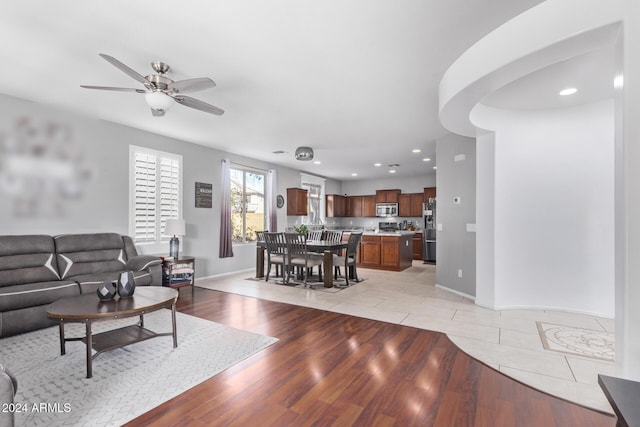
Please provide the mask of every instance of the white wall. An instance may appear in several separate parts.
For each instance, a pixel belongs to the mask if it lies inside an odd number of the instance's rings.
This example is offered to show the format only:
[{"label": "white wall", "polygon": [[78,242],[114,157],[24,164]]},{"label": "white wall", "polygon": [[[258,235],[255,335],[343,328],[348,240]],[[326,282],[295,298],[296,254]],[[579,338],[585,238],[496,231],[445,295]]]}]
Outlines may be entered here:
[{"label": "white wall", "polygon": [[[491,121],[483,121],[476,115],[478,126],[495,130],[495,150],[494,165],[490,165],[491,159],[483,159],[489,163],[477,166],[483,175],[494,166],[494,221],[485,231],[484,224],[478,223],[478,233],[490,232],[494,226],[494,283],[479,283],[479,287],[494,287],[494,308],[536,307],[588,313],[609,317],[614,317],[614,103],[610,100],[568,109],[533,111],[510,111],[486,109],[493,116]],[[478,198],[482,199],[489,188],[479,188]],[[491,201],[491,193],[485,197]]]}]

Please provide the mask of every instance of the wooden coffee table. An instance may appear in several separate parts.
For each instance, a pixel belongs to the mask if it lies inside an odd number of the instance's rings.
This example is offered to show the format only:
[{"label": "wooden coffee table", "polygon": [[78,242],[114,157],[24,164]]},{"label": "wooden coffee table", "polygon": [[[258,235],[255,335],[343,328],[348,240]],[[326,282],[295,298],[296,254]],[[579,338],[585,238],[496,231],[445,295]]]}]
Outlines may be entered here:
[{"label": "wooden coffee table", "polygon": [[[47,309],[47,317],[59,323],[61,355],[66,353],[65,342],[70,341],[81,341],[86,342],[87,378],[92,378],[92,360],[103,352],[109,351],[152,338],[173,335],[173,347],[177,348],[176,319],[176,303],[178,296],[178,291],[170,288],[155,286],[136,287],[133,297],[126,298],[117,298],[107,301],[101,301],[95,293],[60,299],[50,305]],[[172,326],[172,332],[158,333],[145,329],[143,315],[165,308],[171,308]],[[139,316],[139,323],[94,335],[92,333],[92,324],[97,321]],[[65,323],[85,323],[86,333],[85,337],[65,338]],[[96,349],[96,353],[92,355],[92,349]]]}]

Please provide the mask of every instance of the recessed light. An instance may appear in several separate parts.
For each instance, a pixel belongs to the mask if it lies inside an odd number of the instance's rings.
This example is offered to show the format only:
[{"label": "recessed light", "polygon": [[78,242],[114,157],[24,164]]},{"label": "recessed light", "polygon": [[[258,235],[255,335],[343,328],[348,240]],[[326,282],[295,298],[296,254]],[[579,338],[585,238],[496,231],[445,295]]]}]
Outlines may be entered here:
[{"label": "recessed light", "polygon": [[566,88],[560,91],[559,94],[559,95],[564,96],[566,96],[574,94],[577,92],[577,89],[572,87],[570,88]]},{"label": "recessed light", "polygon": [[287,152],[283,150],[277,150],[272,152],[274,154],[286,154]]},{"label": "recessed light", "polygon": [[391,169],[390,171],[389,169],[389,173],[393,173],[391,174],[396,173],[396,170],[395,169]]},{"label": "recessed light", "polygon": [[413,149],[412,152],[415,153],[419,153],[422,151],[419,149]]},{"label": "recessed light", "polygon": [[395,167],[399,167],[400,165],[396,163],[392,164],[390,164],[387,166],[393,168]]},{"label": "recessed light", "polygon": [[356,176],[359,174],[355,173],[352,173],[351,176]]},{"label": "recessed light", "polygon": [[437,166],[434,166],[433,169],[436,170],[437,168]]},{"label": "recessed light", "polygon": [[374,163],[375,168],[376,167],[379,167],[383,164],[379,163]]},{"label": "recessed light", "polygon": [[429,158],[423,158],[424,163],[425,162],[428,162],[432,160]]},{"label": "recessed light", "polygon": [[621,74],[619,75],[617,75],[614,79],[614,88],[618,89],[623,87],[624,82],[623,79],[623,75]]},{"label": "recessed light", "polygon": [[317,165],[321,164],[321,162],[319,161],[314,161],[313,163]]}]

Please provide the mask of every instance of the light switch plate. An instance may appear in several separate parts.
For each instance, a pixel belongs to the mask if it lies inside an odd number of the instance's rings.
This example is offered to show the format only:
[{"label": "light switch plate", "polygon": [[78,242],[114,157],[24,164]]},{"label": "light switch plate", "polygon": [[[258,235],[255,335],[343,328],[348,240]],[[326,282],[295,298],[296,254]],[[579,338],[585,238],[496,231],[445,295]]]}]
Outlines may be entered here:
[{"label": "light switch plate", "polygon": [[437,226],[437,231],[442,231],[443,229],[443,225],[440,223],[438,223]]}]

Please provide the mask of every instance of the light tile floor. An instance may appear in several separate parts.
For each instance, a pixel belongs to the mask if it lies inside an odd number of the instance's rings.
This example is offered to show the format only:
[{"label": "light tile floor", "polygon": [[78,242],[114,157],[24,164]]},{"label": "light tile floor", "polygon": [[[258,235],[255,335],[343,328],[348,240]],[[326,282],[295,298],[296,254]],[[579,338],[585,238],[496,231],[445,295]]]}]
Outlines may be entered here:
[{"label": "light tile floor", "polygon": [[536,324],[539,321],[595,330],[613,332],[615,323],[612,319],[555,311],[529,310],[513,310],[495,311],[478,306],[469,300],[435,286],[435,266],[414,261],[413,266],[400,273],[358,268],[358,275],[366,280],[336,293],[270,284],[262,281],[245,280],[253,276],[253,270],[225,276],[197,280],[196,285],[200,287],[352,315],[446,333],[451,340],[465,352],[513,378],[545,392],[593,408],[614,413],[597,383],[597,373],[616,375],[614,363],[544,349]]}]

